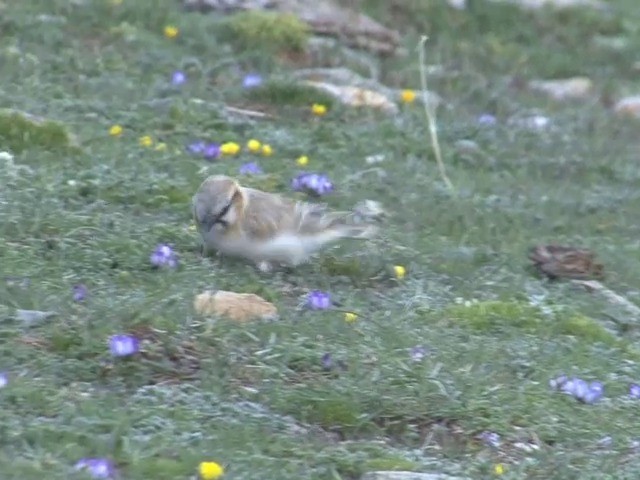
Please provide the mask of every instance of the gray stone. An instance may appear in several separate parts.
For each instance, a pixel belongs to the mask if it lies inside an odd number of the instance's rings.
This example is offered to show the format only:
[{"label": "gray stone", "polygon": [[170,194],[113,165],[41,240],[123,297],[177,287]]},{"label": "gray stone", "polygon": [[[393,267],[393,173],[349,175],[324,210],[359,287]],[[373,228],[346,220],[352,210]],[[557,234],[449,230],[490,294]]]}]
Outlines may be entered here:
[{"label": "gray stone", "polygon": [[469,480],[469,478],[453,476],[442,473],[426,473],[402,471],[379,471],[375,472],[366,472],[361,478],[361,480]]}]

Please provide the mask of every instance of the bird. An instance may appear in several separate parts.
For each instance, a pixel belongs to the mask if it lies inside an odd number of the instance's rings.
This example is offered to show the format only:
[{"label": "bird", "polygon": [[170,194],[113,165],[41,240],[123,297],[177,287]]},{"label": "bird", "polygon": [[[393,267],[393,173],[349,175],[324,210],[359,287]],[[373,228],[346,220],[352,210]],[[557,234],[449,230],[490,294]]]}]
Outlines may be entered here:
[{"label": "bird", "polygon": [[243,258],[254,263],[261,272],[269,272],[277,265],[295,267],[308,261],[311,256],[326,246],[344,238],[371,239],[378,230],[376,225],[359,223],[354,212],[332,211],[326,205],[296,200],[277,194],[241,186],[237,180],[225,175],[211,175],[202,182],[192,199],[192,206],[195,225],[202,238],[205,254],[215,251],[220,254]]}]

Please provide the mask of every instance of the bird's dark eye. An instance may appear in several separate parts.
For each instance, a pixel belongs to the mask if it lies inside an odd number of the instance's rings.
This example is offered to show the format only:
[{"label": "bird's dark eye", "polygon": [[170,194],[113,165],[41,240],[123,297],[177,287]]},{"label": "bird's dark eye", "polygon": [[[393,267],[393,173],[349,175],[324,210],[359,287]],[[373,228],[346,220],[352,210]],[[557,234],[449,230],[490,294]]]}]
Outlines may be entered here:
[{"label": "bird's dark eye", "polygon": [[229,211],[231,207],[232,203],[230,201],[215,217],[212,223],[212,227],[216,224],[220,224],[224,226],[225,226],[229,225],[227,221],[223,220],[223,218]]}]

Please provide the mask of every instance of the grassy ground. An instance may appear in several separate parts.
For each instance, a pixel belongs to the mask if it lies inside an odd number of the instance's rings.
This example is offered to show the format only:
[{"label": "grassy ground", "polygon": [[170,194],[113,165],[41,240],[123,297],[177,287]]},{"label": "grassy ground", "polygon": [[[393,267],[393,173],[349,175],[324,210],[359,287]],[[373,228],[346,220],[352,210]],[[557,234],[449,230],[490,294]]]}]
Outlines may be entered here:
[{"label": "grassy ground", "polygon": [[[0,161],[0,270],[4,276],[31,279],[28,285],[4,280],[0,287],[0,369],[9,373],[9,385],[0,391],[0,476],[4,479],[68,479],[71,466],[83,456],[114,457],[126,479],[188,479],[202,460],[219,461],[232,479],[355,479],[368,470],[443,471],[490,479],[499,463],[505,464],[503,478],[635,478],[638,462],[631,445],[640,438],[636,402],[626,398],[628,382],[640,380],[638,332],[620,312],[568,283],[539,280],[526,269],[526,250],[546,240],[593,247],[607,267],[607,286],[634,299],[638,297],[640,208],[637,123],[616,119],[602,106],[607,98],[638,91],[639,14],[636,0],[613,2],[613,15],[583,11],[529,13],[470,0],[470,10],[458,12],[436,2],[413,2],[363,1],[360,7],[402,31],[410,53],[422,33],[430,34],[429,63],[443,65],[447,74],[429,80],[448,105],[439,112],[442,149],[457,195],[444,188],[431,155],[421,107],[404,105],[399,119],[333,105],[326,118],[311,118],[308,106],[322,97],[293,95],[285,84],[255,98],[237,86],[245,72],[257,71],[267,77],[286,72],[290,65],[261,50],[236,50],[220,17],[181,12],[173,2],[142,0],[113,5],[105,1],[26,0],[4,4],[1,20],[2,105],[60,121],[76,137],[79,148],[64,148],[61,133],[17,135],[6,120],[0,129],[1,147],[15,153],[14,165]],[[307,169],[327,172],[336,182],[336,193],[325,200],[333,207],[348,207],[365,197],[381,201],[392,213],[383,237],[370,244],[345,244],[293,272],[264,276],[240,261],[199,258],[197,237],[190,231],[190,197],[207,173],[234,174],[250,154],[209,164],[186,153],[183,146],[197,138],[244,143],[252,137],[272,145],[275,155],[258,160],[268,176],[249,180],[266,189],[286,192],[300,154],[311,157]],[[207,322],[192,311],[192,296],[209,287],[257,293],[279,305],[279,322],[241,326],[228,321]],[[587,74],[597,85],[592,100],[558,104],[523,90],[504,78],[549,78]],[[590,406],[549,391],[548,380],[562,372],[605,382],[605,400]],[[310,289],[330,290],[344,309],[360,313],[358,322],[346,323],[341,312],[305,312],[297,307]],[[144,337],[144,357],[115,362],[108,356],[107,338],[123,331]],[[419,86],[415,57],[384,61],[384,82],[402,88]],[[233,122],[222,104],[266,106],[279,117],[273,121]],[[552,118],[552,128],[542,133],[505,125],[508,117],[533,109]],[[180,269],[155,271],[149,264],[149,254],[159,242],[170,242],[180,255]],[[14,308],[57,311],[60,315],[31,329],[10,319]],[[365,156],[383,154],[384,179],[366,172]],[[473,438],[485,429],[500,434],[503,444],[495,450]],[[475,140],[482,154],[462,155],[454,149],[457,140]],[[73,302],[71,288],[82,282],[91,292],[86,302]],[[497,115],[497,126],[479,129],[475,118],[483,112]],[[167,82],[175,69],[186,70],[189,81],[174,89]],[[164,151],[139,146],[138,139],[146,134],[169,147]],[[320,358],[327,353],[347,367],[324,372]],[[624,38],[620,51],[603,47],[593,38]],[[427,357],[415,363],[408,352],[417,345],[425,346]],[[404,281],[393,280],[391,268],[399,263],[408,269]],[[165,25],[175,25],[181,32],[173,41],[162,36]],[[114,123],[125,129],[118,139],[107,134]],[[531,442],[540,448],[528,453],[517,445]],[[542,298],[543,310],[528,304]],[[291,95],[298,103],[281,105]]]}]

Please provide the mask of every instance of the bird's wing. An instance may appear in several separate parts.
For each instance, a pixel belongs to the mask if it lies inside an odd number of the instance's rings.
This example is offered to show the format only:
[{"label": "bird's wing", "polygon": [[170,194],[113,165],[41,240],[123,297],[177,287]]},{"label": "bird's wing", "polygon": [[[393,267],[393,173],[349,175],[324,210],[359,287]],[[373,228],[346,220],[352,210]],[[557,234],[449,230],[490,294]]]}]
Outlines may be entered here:
[{"label": "bird's wing", "polygon": [[244,231],[251,237],[261,239],[267,239],[272,238],[278,233],[285,231],[290,231],[294,229],[295,219],[296,202],[278,195],[247,188],[245,190],[247,200],[247,204],[244,213]]},{"label": "bird's wing", "polygon": [[296,203],[296,230],[302,234],[315,234],[326,230],[338,225],[345,225],[348,219],[348,212],[334,212],[329,210],[325,204],[315,204],[303,202]]},{"label": "bird's wing", "polygon": [[338,223],[344,223],[348,214],[344,212],[330,212],[326,204],[320,204],[298,201],[273,194],[251,189],[246,189],[248,203],[245,213],[245,229],[247,234],[255,238],[266,239],[274,237],[277,233],[311,234],[322,232]]}]

